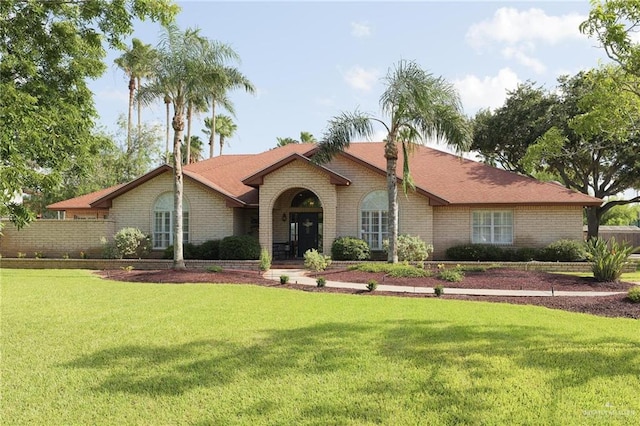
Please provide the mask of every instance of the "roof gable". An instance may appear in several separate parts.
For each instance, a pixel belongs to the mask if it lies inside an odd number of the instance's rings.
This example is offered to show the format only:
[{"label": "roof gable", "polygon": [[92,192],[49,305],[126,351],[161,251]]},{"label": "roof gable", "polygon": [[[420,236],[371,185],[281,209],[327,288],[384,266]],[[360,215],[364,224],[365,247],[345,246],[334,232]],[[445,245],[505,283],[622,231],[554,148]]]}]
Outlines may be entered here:
[{"label": "roof gable", "polygon": [[313,166],[329,176],[330,183],[336,185],[346,186],[350,185],[351,181],[345,177],[323,166],[321,166],[311,163],[310,159],[298,153],[294,153],[256,172],[242,181],[246,185],[256,187],[262,185],[265,176],[295,161],[303,162],[304,164]]}]

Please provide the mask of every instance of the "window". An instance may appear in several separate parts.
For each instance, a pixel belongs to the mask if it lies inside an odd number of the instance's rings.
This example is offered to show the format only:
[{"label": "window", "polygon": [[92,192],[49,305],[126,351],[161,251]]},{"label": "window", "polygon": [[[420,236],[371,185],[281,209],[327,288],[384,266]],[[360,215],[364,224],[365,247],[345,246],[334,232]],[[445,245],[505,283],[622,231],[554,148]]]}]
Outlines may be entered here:
[{"label": "window", "polygon": [[[173,244],[173,216],[174,204],[173,193],[165,193],[158,197],[154,206],[153,241],[153,249],[163,249]],[[183,243],[189,242],[189,205],[187,200],[183,199]]]},{"label": "window", "polygon": [[379,190],[369,193],[362,202],[361,207],[361,233],[360,237],[366,241],[372,250],[382,250],[382,241],[388,238],[388,196],[386,191]]},{"label": "window", "polygon": [[489,244],[513,244],[513,213],[510,211],[477,211],[473,213],[472,236],[472,243]]}]

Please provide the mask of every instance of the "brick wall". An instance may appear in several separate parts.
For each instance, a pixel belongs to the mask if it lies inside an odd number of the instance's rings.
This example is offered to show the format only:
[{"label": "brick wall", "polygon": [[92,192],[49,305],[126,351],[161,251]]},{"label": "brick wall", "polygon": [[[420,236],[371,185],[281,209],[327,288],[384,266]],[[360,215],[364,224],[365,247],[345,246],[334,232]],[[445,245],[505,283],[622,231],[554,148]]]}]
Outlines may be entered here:
[{"label": "brick wall", "polygon": [[11,223],[5,223],[3,234],[0,238],[0,254],[4,257],[16,257],[19,252],[24,253],[29,257],[34,257],[34,252],[40,252],[47,257],[60,257],[66,253],[71,257],[79,258],[81,250],[93,257],[100,257],[102,252],[101,237],[112,238],[115,232],[115,222],[111,220],[38,220],[19,230]]},{"label": "brick wall", "polygon": [[446,248],[456,245],[471,243],[472,212],[479,210],[508,210],[513,211],[514,228],[514,247],[543,247],[553,242],[561,239],[582,240],[582,208],[569,206],[501,206],[476,208],[448,206],[439,206],[434,208],[434,259],[444,259]]}]

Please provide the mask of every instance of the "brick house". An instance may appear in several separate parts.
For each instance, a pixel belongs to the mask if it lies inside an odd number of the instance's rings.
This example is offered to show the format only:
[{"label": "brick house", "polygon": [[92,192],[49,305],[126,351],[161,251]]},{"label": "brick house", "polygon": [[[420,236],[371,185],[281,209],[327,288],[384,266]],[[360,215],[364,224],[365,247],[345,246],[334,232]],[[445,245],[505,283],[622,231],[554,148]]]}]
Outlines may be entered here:
[{"label": "brick house", "polygon": [[[385,166],[382,143],[353,143],[349,149],[324,166],[311,163],[315,144],[292,144],[257,154],[221,156],[184,166],[184,242],[199,243],[232,235],[251,235],[256,237],[262,246],[270,249],[275,257],[299,257],[311,247],[328,252],[334,239],[341,236],[353,236],[365,239],[373,250],[380,250],[387,233],[387,204]],[[516,247],[541,247],[559,239],[582,240],[582,210],[584,206],[599,205],[601,200],[568,189],[558,184],[542,182],[426,147],[419,146],[410,156],[410,165],[416,188],[406,195],[399,193],[399,232],[418,236],[435,247],[433,259],[442,259],[447,248],[453,245],[468,243],[497,244]],[[114,222],[114,230],[134,226],[152,236],[154,250],[162,250],[172,243],[173,199],[172,167],[164,165],[131,182],[50,205],[48,209],[60,211],[63,219],[107,219]]]}]

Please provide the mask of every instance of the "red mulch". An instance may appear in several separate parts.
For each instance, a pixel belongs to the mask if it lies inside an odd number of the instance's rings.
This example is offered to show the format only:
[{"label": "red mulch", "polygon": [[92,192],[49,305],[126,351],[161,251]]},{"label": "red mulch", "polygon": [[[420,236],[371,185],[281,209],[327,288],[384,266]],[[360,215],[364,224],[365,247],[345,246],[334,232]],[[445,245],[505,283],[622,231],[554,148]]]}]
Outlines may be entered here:
[{"label": "red mulch", "polygon": [[[585,291],[615,291],[626,292],[633,284],[624,282],[598,283],[592,278],[583,278],[574,276],[533,271],[521,271],[505,268],[498,268],[480,272],[467,272],[463,281],[459,283],[446,282],[433,277],[421,278],[392,278],[380,273],[369,273],[356,271],[338,270],[326,271],[320,274],[328,280],[363,283],[368,283],[372,278],[380,284],[422,287],[433,287],[439,284],[445,287],[526,290]],[[129,272],[121,270],[106,270],[99,273],[102,277],[120,281],[154,283],[233,283],[297,289],[306,291],[357,294],[369,294],[410,297],[435,297],[431,295],[422,295],[376,291],[372,293],[360,290],[338,289],[328,287],[322,288],[293,284],[281,285],[276,281],[264,279],[257,271],[226,270],[222,272],[212,273],[201,270],[175,271],[171,270],[134,270]],[[640,319],[640,305],[631,303],[624,294],[604,297],[509,297],[481,296],[454,296],[445,294],[442,298],[544,306],[550,308],[610,317],[620,317]]]}]

